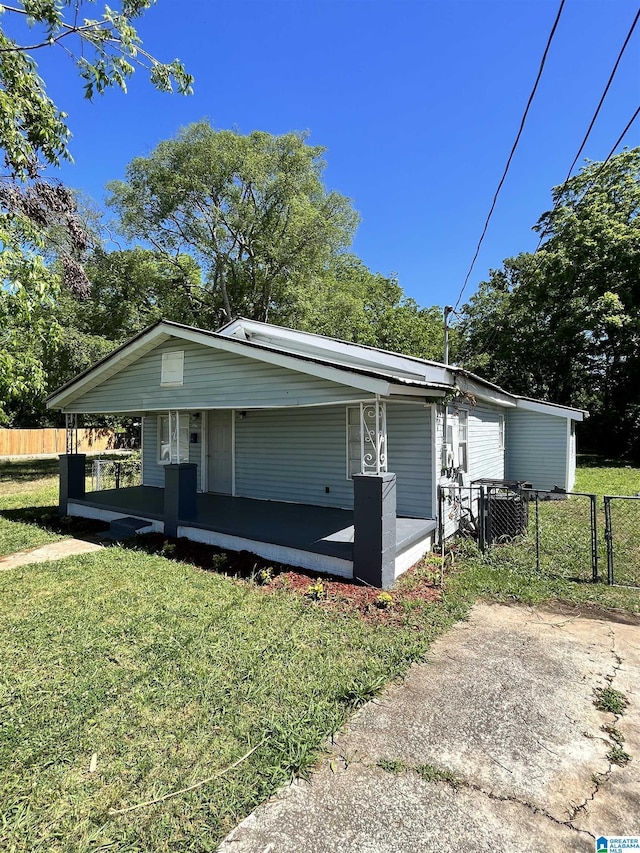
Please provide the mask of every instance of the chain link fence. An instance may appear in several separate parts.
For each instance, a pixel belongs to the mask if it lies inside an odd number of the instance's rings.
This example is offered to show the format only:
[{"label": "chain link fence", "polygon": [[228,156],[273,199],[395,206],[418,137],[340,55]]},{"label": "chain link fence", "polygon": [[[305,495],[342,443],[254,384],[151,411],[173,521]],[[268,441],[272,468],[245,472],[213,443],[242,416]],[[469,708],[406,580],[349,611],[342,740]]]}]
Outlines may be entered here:
[{"label": "chain link fence", "polygon": [[140,459],[124,459],[120,460],[106,459],[93,459],[91,473],[91,491],[100,491],[123,488],[141,485],[142,480],[141,463]]},{"label": "chain link fence", "polygon": [[593,494],[535,490],[504,481],[481,481],[469,486],[447,485],[440,488],[440,541],[455,535],[474,539],[487,558],[507,571],[520,571],[581,582],[593,582],[606,579],[609,584],[640,587],[640,497],[611,496],[599,497]]},{"label": "chain link fence", "polygon": [[607,551],[607,583],[628,586],[640,586],[640,496],[604,496],[605,537]]}]

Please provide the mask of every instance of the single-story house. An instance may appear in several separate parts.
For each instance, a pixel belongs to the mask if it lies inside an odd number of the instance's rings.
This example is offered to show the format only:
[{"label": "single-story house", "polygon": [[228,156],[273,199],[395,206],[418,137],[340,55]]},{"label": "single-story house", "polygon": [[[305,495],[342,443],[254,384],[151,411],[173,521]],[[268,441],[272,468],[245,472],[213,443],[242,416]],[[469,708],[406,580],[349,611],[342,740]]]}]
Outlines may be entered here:
[{"label": "single-story house", "polygon": [[248,550],[274,561],[358,579],[385,587],[430,549],[437,532],[438,485],[490,478],[530,481],[536,489],[573,488],[576,456],[575,425],[586,414],[579,410],[516,396],[462,369],[365,346],[240,318],[213,332],[163,320],[151,326],[50,395],[47,406],[66,413],[70,427],[78,414],[132,416],[142,419],[142,486],[85,494],[84,456],[71,452],[61,457],[61,513],[113,521],[125,516],[139,520],[140,530],[157,530],[234,550]]}]

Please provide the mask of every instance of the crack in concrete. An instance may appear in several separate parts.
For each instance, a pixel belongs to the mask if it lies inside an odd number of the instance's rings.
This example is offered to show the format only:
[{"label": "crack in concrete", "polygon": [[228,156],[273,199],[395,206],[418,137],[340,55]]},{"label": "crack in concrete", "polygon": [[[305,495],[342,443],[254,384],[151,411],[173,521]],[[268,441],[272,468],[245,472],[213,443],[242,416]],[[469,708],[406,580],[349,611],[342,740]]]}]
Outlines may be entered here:
[{"label": "crack in concrete", "polygon": [[[487,790],[477,783],[457,777],[453,773],[431,765],[420,765],[412,766],[400,761],[388,760],[389,768],[384,768],[379,761],[372,763],[370,759],[350,757],[347,753],[339,751],[333,755],[342,762],[345,769],[352,764],[358,764],[365,767],[378,767],[396,775],[410,772],[415,773],[426,781],[445,783],[455,790],[462,788],[474,791],[494,801],[515,803],[545,818],[558,826],[565,827],[579,834],[583,834],[595,840],[596,836],[588,830],[580,828],[574,824],[575,819],[592,803],[603,786],[610,778],[614,768],[614,762],[609,759],[608,768],[604,773],[593,773],[592,778],[594,786],[590,795],[581,803],[567,810],[568,820],[562,820],[541,807],[514,795],[498,794],[491,790]],[[611,673],[602,676],[610,688],[623,664],[623,658],[617,653],[615,631],[609,626],[608,633],[611,640],[611,651],[614,661]],[[606,738],[599,735],[589,735],[585,732],[585,736],[601,740],[610,746],[613,742],[612,737]],[[434,778],[428,778],[423,771],[428,766],[434,771]],[[614,719],[613,727],[617,726],[622,715],[612,712]],[[565,715],[574,725],[579,720],[572,720],[565,711]],[[334,770],[332,758],[331,766]]]},{"label": "crack in concrete", "polygon": [[[588,805],[594,801],[603,784],[609,780],[613,771],[614,762],[609,760],[608,769],[603,773],[594,773],[592,777],[594,788],[590,796],[585,799],[584,802],[574,807],[569,814],[569,820],[573,821],[579,813],[585,810]],[[608,627],[608,634],[611,640],[611,653],[615,661],[611,675],[605,674],[604,678],[611,687],[615,678],[622,666],[623,658],[617,653],[615,645],[615,633],[612,627]],[[614,717],[614,728],[620,719],[621,715],[612,712]],[[593,736],[604,741],[611,747],[613,741],[611,737],[606,740],[598,736]]]},{"label": "crack in concrete", "polygon": [[[514,795],[502,795],[486,789],[476,783],[454,776],[449,772],[433,767],[437,777],[429,781],[447,783],[455,789],[463,788],[475,791],[495,801],[516,803],[545,818],[557,825],[565,827],[577,833],[586,835],[595,840],[596,836],[592,833],[575,825],[573,821],[593,801],[603,785],[610,777],[613,771],[614,762],[609,761],[608,769],[603,773],[594,773],[592,777],[594,788],[590,795],[580,804],[572,806],[568,813],[568,819],[564,822],[546,810]],[[615,633],[611,627],[607,630],[612,642],[611,650],[614,660],[613,672],[603,676],[610,687],[623,664],[623,659],[617,652],[615,646]],[[373,764],[363,759],[353,759],[340,751],[337,756],[344,764],[345,768],[352,764],[359,764],[366,767],[381,766],[379,762]],[[420,766],[411,766],[399,761],[389,761],[399,769],[389,770],[393,774],[413,772],[424,778],[420,771]],[[618,724],[621,714],[614,714],[614,726]],[[610,744],[611,740],[596,736],[591,736]],[[438,778],[437,773],[443,774]]]},{"label": "crack in concrete", "polygon": [[[395,775],[410,772],[415,773],[426,781],[446,783],[455,790],[462,788],[475,791],[492,800],[500,802],[510,802],[520,805],[560,826],[565,827],[577,833],[586,835],[595,840],[596,836],[587,830],[582,829],[573,825],[571,818],[567,821],[562,821],[544,809],[528,801],[521,799],[514,795],[502,795],[486,789],[476,783],[454,776],[447,771],[440,771],[437,767],[432,768],[437,774],[442,772],[442,776],[427,780],[421,771],[421,765],[413,766],[397,761],[398,770],[388,770]],[[344,755],[339,756],[345,763],[357,763],[366,767],[381,766],[380,763],[372,764],[360,759],[354,762],[348,762]]]}]

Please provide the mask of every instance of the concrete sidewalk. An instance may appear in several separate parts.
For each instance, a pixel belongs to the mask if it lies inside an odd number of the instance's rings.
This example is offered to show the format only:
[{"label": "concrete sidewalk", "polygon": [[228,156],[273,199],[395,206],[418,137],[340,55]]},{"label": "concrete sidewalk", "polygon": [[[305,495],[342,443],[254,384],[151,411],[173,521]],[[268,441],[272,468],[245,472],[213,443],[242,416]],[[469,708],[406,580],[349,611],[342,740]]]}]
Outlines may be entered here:
[{"label": "concrete sidewalk", "polygon": [[0,558],[0,571],[12,569],[24,565],[56,560],[69,556],[93,552],[98,550],[103,546],[90,539],[67,538],[32,549],[18,552]]},{"label": "concrete sidewalk", "polygon": [[[347,730],[336,738],[330,753],[308,782],[298,781],[252,814],[231,833],[219,848],[224,853],[397,853],[401,851],[439,851],[443,853],[536,853],[544,851],[592,853],[597,835],[640,835],[640,624],[551,611],[496,605],[477,605],[467,623],[461,623],[433,645],[429,663],[414,666],[404,681],[388,688],[379,700],[367,704],[352,720]],[[593,691],[610,686],[624,693],[631,703],[622,717],[596,710]],[[625,739],[622,747],[632,761],[620,768],[608,756],[614,744],[604,726],[615,726]]]}]

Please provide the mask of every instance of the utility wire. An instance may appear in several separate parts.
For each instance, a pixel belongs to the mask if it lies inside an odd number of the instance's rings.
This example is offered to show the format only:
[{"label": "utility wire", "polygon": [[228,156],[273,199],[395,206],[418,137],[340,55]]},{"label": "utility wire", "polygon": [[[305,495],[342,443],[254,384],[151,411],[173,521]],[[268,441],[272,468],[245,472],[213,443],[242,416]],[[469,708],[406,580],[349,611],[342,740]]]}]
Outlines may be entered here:
[{"label": "utility wire", "polygon": [[[596,187],[598,179],[609,161],[640,114],[640,107],[639,105],[612,147],[592,179],[589,187],[585,192],[583,198]],[[481,348],[482,352],[488,350],[500,330],[496,325],[485,340]],[[538,251],[540,244],[538,246],[533,254],[535,256]]]},{"label": "utility wire", "polygon": [[528,114],[540,81],[549,51],[555,33],[565,4],[565,0],[561,0],[557,14],[547,41],[546,46],[539,67],[536,79],[523,114],[521,120],[518,132],[510,153],[502,176],[497,188],[470,266],[465,278],[457,300],[454,306],[454,311],[459,305],[474,267],[496,205],[498,197],[504,183],[524,128]]},{"label": "utility wire", "polygon": [[[580,146],[569,169],[560,191],[557,196],[558,200],[552,209],[551,214],[556,210],[567,186],[574,168],[585,147],[617,71],[621,60],[640,17],[640,8],[639,8],[624,41],[593,116]],[[624,136],[635,119],[634,116],[609,155],[602,165],[604,166]],[[542,232],[537,246],[533,253],[536,254],[549,230],[545,228]],[[599,175],[599,171],[594,178],[594,182]]]}]

